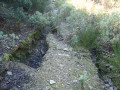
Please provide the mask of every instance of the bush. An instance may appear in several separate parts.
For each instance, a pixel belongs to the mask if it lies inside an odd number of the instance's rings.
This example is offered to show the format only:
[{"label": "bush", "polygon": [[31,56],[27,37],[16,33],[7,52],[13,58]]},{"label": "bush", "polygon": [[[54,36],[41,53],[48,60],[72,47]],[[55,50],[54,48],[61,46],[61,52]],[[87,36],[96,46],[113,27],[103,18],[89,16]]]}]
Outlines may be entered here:
[{"label": "bush", "polygon": [[31,8],[32,4],[31,0],[3,0],[1,1],[7,4],[8,4],[9,7],[17,8],[20,7],[24,8],[25,10],[29,10]]},{"label": "bush", "polygon": [[27,13],[25,12],[24,11],[22,7],[20,9],[20,7],[15,9],[11,7],[9,7],[6,5],[2,6],[0,8],[0,17],[6,20],[14,19],[16,21],[22,21],[22,20],[26,21],[27,17]]},{"label": "bush", "polygon": [[42,10],[44,10],[46,5],[49,0],[2,0],[1,2],[5,3],[6,4],[10,7],[13,7],[15,9],[21,7],[26,11],[30,10],[31,9],[37,11],[35,10],[39,11],[38,10],[42,12],[44,11]]},{"label": "bush", "polygon": [[88,49],[93,48],[97,48],[97,44],[98,42],[97,41],[100,35],[101,34],[97,31],[99,30],[95,30],[94,27],[87,27],[87,29],[82,31],[83,30],[77,29],[75,33],[77,34],[74,34],[72,38],[72,43],[71,41],[72,45],[76,48],[77,46],[79,49],[80,46],[84,47]]},{"label": "bush", "polygon": [[47,24],[49,24],[49,22],[46,15],[44,15],[38,11],[36,11],[31,17],[30,15],[28,22],[29,22],[31,26],[39,27],[43,27]]},{"label": "bush", "polygon": [[120,42],[116,43],[114,46],[113,44],[113,48],[115,56],[110,59],[109,62],[114,68],[113,73],[120,73]]},{"label": "bush", "polygon": [[1,46],[5,47],[3,48],[8,48],[8,49],[14,46],[15,46],[15,42],[20,38],[14,34],[8,34],[10,35],[5,34],[1,31],[0,30],[0,35],[1,41],[0,39]]},{"label": "bush", "polygon": [[120,13],[116,12],[118,13],[112,13],[111,15],[107,14],[103,15],[103,17],[100,22],[100,26],[99,24],[101,30],[102,36],[102,41],[106,43],[108,42],[113,44],[114,43],[118,42],[120,37],[120,29],[119,31],[120,27],[120,21],[119,23],[120,19]]},{"label": "bush", "polygon": [[25,21],[29,18],[28,17],[26,12],[24,12],[23,8],[18,8],[13,12],[14,14],[14,16],[13,16],[17,21],[21,21],[21,20]]},{"label": "bush", "polygon": [[49,0],[48,0],[31,0],[32,4],[32,9],[38,11],[43,12],[48,1],[49,3]]},{"label": "bush", "polygon": [[72,27],[78,27],[81,29],[79,30],[84,30],[86,26],[87,27],[88,26],[87,21],[88,23],[89,16],[87,12],[83,10],[79,10],[71,12],[69,17],[67,17],[67,21],[70,25],[71,24]]},{"label": "bush", "polygon": [[74,10],[74,7],[68,4],[63,4],[60,8],[59,14],[59,18],[64,21],[65,19],[66,21],[66,18],[70,16],[71,11]]},{"label": "bush", "polygon": [[65,3],[65,0],[55,0],[55,5],[56,7],[60,7],[61,5]]},{"label": "bush", "polygon": [[97,17],[94,15],[89,15],[86,11],[82,10],[79,10],[71,12],[70,16],[67,18],[67,22],[70,24],[71,28],[74,28],[72,32],[73,32],[72,35],[71,43],[74,47],[78,47],[78,49],[81,45],[82,46],[89,49],[92,48],[98,47],[97,46],[97,41],[96,41],[100,36],[100,34],[97,27]]}]

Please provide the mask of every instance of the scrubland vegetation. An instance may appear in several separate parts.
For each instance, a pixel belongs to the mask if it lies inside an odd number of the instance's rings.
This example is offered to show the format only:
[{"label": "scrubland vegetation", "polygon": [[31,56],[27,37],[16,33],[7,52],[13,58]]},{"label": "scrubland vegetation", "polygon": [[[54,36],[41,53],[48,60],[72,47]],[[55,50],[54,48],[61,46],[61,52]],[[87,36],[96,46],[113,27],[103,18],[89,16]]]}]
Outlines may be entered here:
[{"label": "scrubland vegetation", "polygon": [[[43,0],[45,1],[39,0],[9,0],[5,1],[4,0],[0,1],[0,30],[1,28],[0,35],[0,39],[2,43],[1,43],[3,47],[3,48],[7,48],[9,49],[15,46],[18,42],[19,41],[23,39],[27,34],[27,33],[32,32],[32,29],[39,28],[43,29],[45,25],[47,25],[49,22],[47,16],[48,15],[44,15],[43,10],[44,10],[46,5],[48,2],[48,0]],[[29,29],[31,30],[26,30]],[[24,35],[21,34],[23,33]]]},{"label": "scrubland vegetation", "polygon": [[[0,3],[0,90],[10,90],[10,89],[19,85],[21,85],[21,83],[25,83],[26,80],[28,80],[29,76],[26,74],[24,69],[22,69],[14,64],[14,61],[18,61],[26,59],[32,52],[32,48],[35,46],[36,42],[40,41],[42,38],[42,33],[39,32],[44,31],[45,26],[49,24],[49,20],[48,19],[47,14],[44,14],[44,10],[45,10],[47,3],[48,5],[49,0],[1,0]],[[9,73],[10,71],[10,76],[8,73],[7,75],[7,71]],[[37,66],[36,64],[35,68]],[[7,83],[10,82],[9,84]]]},{"label": "scrubland vegetation", "polygon": [[[80,0],[55,0],[53,5],[45,6],[48,2],[48,0],[1,0],[0,3],[0,36],[1,48],[5,48],[9,49],[14,46],[15,46],[17,41],[21,39],[21,34],[19,35],[20,31],[24,33],[24,29],[23,31],[21,30],[27,27],[28,33],[30,28],[34,29],[32,28],[43,29],[46,25],[50,25],[58,33],[60,31],[59,27],[62,22],[66,23],[70,27],[69,31],[70,31],[69,37],[67,39],[69,43],[75,50],[79,50],[82,47],[91,51],[92,56],[96,57],[95,65],[99,68],[99,72],[103,75],[103,78],[109,77],[113,79],[114,84],[118,89],[119,90],[120,88],[120,10],[119,12],[120,6],[120,1],[118,0]],[[3,56],[8,59],[8,53]],[[49,11],[46,13],[44,13],[45,8],[49,8],[45,11]],[[57,9],[55,12],[55,8]]]}]

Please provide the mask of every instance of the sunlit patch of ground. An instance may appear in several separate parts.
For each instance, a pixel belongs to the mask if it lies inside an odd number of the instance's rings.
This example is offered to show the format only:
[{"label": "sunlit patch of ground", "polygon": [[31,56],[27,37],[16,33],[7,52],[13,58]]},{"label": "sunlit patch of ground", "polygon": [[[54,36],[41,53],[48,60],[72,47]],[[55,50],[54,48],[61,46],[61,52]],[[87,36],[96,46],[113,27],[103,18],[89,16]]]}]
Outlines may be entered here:
[{"label": "sunlit patch of ground", "polygon": [[88,11],[90,13],[101,11],[105,8],[101,5],[97,4],[94,2],[90,0],[68,0],[67,2],[72,5],[77,9],[82,9]]},{"label": "sunlit patch of ground", "polygon": [[114,12],[119,10],[120,8],[119,9],[120,6],[118,6],[118,2],[116,3],[112,1],[107,2],[107,0],[101,0],[101,3],[95,3],[94,1],[90,0],[67,0],[67,4],[68,3],[72,5],[77,9],[81,9],[85,10],[90,13],[100,13],[105,12],[109,13]]}]

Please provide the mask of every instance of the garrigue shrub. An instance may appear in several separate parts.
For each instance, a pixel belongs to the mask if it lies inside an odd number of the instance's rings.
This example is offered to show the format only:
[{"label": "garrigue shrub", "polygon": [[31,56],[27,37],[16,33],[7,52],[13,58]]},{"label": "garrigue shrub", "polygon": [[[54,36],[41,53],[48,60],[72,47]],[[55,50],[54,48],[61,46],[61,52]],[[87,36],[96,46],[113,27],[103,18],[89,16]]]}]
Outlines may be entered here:
[{"label": "garrigue shrub", "polygon": [[59,18],[64,21],[64,19],[65,21],[67,17],[70,16],[71,11],[74,10],[74,7],[68,4],[63,4],[60,8],[59,14]]},{"label": "garrigue shrub", "polygon": [[54,2],[56,7],[60,7],[61,5],[65,3],[65,0],[55,0],[55,2]]},{"label": "garrigue shrub", "polygon": [[116,12],[115,13],[107,14],[106,13],[100,21],[99,25],[101,30],[102,36],[102,41],[106,43],[108,42],[113,44],[114,43],[118,42],[120,38],[120,13]]},{"label": "garrigue shrub", "polygon": [[71,40],[72,47],[73,45],[76,49],[76,47],[79,48],[80,46],[84,47],[88,49],[93,48],[97,48],[98,46],[98,42],[97,42],[99,38],[100,34],[98,30],[96,30],[92,27],[87,27],[87,29],[85,30],[81,30],[79,29],[75,30],[75,31]]},{"label": "garrigue shrub", "polygon": [[78,27],[81,29],[79,30],[84,30],[86,26],[88,26],[87,22],[89,17],[88,13],[86,11],[82,10],[78,10],[71,12],[69,17],[67,17],[67,22],[73,26],[71,27]]},{"label": "garrigue shrub", "polygon": [[13,7],[15,9],[21,7],[26,11],[32,10],[36,11],[40,11],[43,12],[43,10],[44,10],[46,5],[49,0],[2,0],[0,1],[6,4],[10,7]]},{"label": "garrigue shrub", "polygon": [[32,9],[38,11],[43,12],[47,3],[50,1],[48,0],[31,0],[32,4]]},{"label": "garrigue shrub", "polygon": [[113,73],[120,73],[120,42],[118,42],[114,45],[113,46],[113,50],[115,55],[111,58],[110,58],[109,62],[114,68]]},{"label": "garrigue shrub", "polygon": [[97,17],[94,15],[89,15],[86,11],[82,10],[79,10],[71,12],[70,16],[68,17],[67,18],[67,23],[69,23],[71,27],[72,29],[73,27],[73,33],[71,41],[71,43],[74,47],[78,47],[82,46],[89,49],[90,48],[97,47],[97,40],[99,39],[100,35],[100,34],[97,28]]},{"label": "garrigue shrub", "polygon": [[20,21],[26,21],[27,17],[27,13],[25,12],[24,11],[22,7],[21,8],[13,9],[12,7],[8,8],[6,7],[0,7],[0,17],[5,19],[6,20],[15,19],[13,20]]},{"label": "garrigue shrub", "polygon": [[15,46],[16,39],[17,40],[20,38],[13,33],[8,35],[3,33],[4,32],[0,31],[0,38],[1,38],[0,42],[3,47],[9,48],[13,46]]},{"label": "garrigue shrub", "polygon": [[31,17],[30,15],[28,22],[29,22],[31,26],[39,27],[43,27],[47,24],[49,24],[49,22],[46,15],[43,14],[38,11],[36,11]]},{"label": "garrigue shrub", "polygon": [[2,0],[0,1],[6,3],[9,7],[18,8],[18,7],[22,7],[26,10],[29,10],[31,8],[32,4],[31,0]]}]

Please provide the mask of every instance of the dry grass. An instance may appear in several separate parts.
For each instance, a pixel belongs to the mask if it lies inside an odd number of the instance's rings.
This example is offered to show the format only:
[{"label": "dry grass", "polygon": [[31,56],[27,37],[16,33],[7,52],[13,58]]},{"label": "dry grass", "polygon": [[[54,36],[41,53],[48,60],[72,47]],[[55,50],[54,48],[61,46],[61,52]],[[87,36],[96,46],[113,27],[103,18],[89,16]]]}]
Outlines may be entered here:
[{"label": "dry grass", "polygon": [[68,3],[72,5],[77,9],[81,9],[85,10],[90,13],[104,12],[104,11],[113,9],[114,7],[116,10],[116,6],[118,9],[120,7],[119,4],[120,2],[119,2],[115,0],[98,0],[96,3],[96,0],[67,0]]},{"label": "dry grass", "polygon": [[81,0],[69,0],[68,3],[73,5],[76,9],[82,9],[86,10],[90,12],[93,12],[95,9],[95,5],[93,1],[89,1],[83,0],[79,1]]}]

